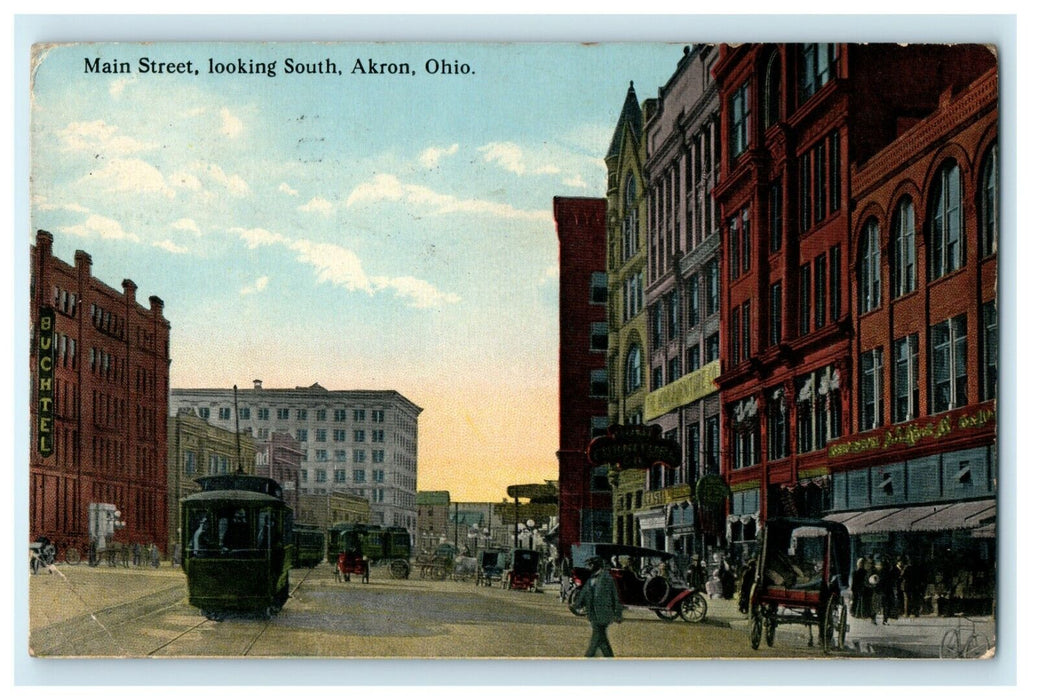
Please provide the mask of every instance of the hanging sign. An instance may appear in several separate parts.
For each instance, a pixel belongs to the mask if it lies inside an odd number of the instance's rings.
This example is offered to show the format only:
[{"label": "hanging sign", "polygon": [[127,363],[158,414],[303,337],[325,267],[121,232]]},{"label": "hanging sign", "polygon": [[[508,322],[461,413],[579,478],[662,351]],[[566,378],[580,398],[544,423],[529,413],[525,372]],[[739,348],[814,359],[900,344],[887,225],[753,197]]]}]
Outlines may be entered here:
[{"label": "hanging sign", "polygon": [[53,454],[54,434],[54,372],[55,354],[54,341],[55,317],[54,310],[49,307],[42,307],[39,313],[39,320],[37,348],[37,449],[40,456],[47,457]]}]

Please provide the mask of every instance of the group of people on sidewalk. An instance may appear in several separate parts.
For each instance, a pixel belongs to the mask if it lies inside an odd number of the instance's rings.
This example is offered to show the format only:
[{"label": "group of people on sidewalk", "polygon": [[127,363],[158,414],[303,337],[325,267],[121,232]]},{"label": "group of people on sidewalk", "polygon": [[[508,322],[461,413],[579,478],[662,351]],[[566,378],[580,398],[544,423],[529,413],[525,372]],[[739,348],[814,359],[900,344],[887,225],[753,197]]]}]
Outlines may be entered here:
[{"label": "group of people on sidewalk", "polygon": [[881,555],[874,559],[867,556],[858,559],[850,581],[852,617],[870,620],[877,625],[877,618],[881,618],[882,624],[901,616],[916,616],[920,615],[925,587],[926,577],[920,567],[912,562],[908,555],[900,555],[893,564],[887,556]]}]

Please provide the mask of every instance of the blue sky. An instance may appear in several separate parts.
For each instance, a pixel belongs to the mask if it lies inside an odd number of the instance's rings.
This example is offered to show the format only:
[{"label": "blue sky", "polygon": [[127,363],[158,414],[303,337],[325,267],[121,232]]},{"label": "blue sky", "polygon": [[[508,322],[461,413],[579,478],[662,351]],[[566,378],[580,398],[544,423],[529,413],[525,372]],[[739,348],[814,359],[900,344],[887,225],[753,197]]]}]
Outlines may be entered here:
[{"label": "blue sky", "polygon": [[[551,210],[553,196],[604,196],[604,156],[630,81],[642,99],[656,95],[682,54],[682,44],[328,44],[324,43],[148,44],[64,44],[39,52],[33,74],[31,121],[32,228],[54,233],[56,255],[70,262],[77,248],[92,254],[94,275],[116,288],[127,276],[139,285],[138,297],[160,296],[171,325],[172,387],[250,386],[254,378],[273,388],[320,383],[330,389],[396,389],[423,408],[419,438],[419,489],[452,489],[456,498],[501,498],[507,484],[557,476],[558,247]],[[209,59],[222,64],[276,64],[276,74],[209,74]],[[372,75],[352,72],[357,62],[408,64],[416,75]],[[139,59],[191,64],[197,75],[141,73]],[[469,75],[429,75],[424,68],[429,59],[469,65]],[[340,74],[288,75],[285,60],[336,68]],[[130,74],[105,75],[86,72],[96,58],[104,65],[130,63]]]}]

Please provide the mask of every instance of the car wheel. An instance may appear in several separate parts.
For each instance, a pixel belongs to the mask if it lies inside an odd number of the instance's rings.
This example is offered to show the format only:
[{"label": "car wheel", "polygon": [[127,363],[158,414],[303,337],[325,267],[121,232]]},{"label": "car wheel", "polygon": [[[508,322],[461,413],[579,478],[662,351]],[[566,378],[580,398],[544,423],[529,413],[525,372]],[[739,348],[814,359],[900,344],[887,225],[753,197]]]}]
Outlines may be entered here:
[{"label": "car wheel", "polygon": [[691,623],[697,623],[705,619],[707,612],[707,602],[705,597],[699,593],[693,593],[682,600],[680,608],[681,615],[684,620]]},{"label": "car wheel", "polygon": [[656,607],[653,611],[659,619],[667,621],[673,621],[678,617],[679,611],[674,609],[666,608],[661,609]]}]

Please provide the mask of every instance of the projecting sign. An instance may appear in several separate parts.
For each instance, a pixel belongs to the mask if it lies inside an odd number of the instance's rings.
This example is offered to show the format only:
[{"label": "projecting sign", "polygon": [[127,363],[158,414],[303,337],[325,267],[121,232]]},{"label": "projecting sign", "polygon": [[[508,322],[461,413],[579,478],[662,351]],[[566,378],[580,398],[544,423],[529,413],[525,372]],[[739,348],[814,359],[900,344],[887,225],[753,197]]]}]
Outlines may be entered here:
[{"label": "projecting sign", "polygon": [[53,308],[45,307],[40,309],[37,352],[37,447],[39,455],[47,457],[53,454],[53,428],[54,412],[53,408],[54,392],[54,364],[55,360],[54,339],[55,316]]}]

